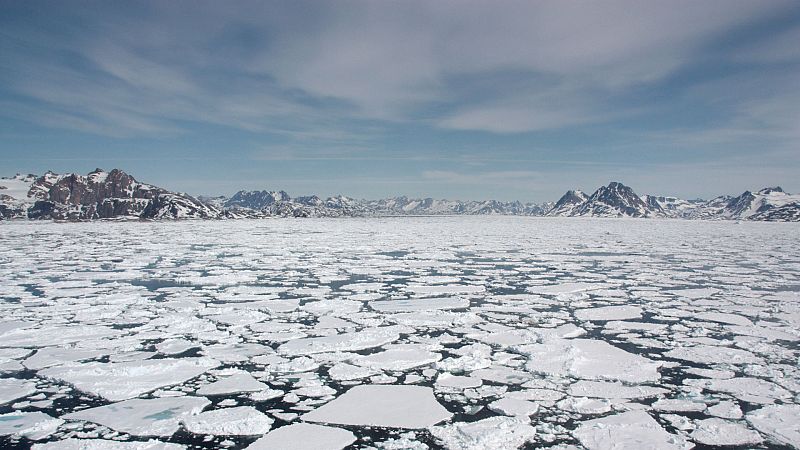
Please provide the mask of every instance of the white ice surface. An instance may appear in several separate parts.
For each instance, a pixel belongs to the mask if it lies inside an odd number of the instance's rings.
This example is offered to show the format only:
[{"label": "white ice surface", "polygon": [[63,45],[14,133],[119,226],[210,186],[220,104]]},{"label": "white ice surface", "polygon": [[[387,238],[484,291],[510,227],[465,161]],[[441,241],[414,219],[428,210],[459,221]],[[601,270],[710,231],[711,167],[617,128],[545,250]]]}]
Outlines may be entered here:
[{"label": "white ice surface", "polygon": [[130,442],[123,442],[111,440],[93,439],[73,439],[75,438],[33,445],[32,450],[182,450],[187,447],[181,444],[160,442],[155,440]]},{"label": "white ice surface", "polygon": [[768,437],[771,441],[796,448],[800,448],[800,409],[800,405],[794,404],[785,404],[766,406],[757,410],[749,412],[746,416],[747,422],[751,424],[754,428]]},{"label": "white ice surface", "polygon": [[501,417],[490,417],[479,421],[466,423],[461,422],[440,426],[431,427],[429,432],[449,450],[502,450],[518,448],[535,437],[536,431],[527,418],[511,417]]},{"label": "white ice surface", "polygon": [[7,435],[11,435],[23,437],[33,440],[43,439],[53,434],[56,430],[65,421],[59,418],[55,418],[42,412],[11,412],[13,413],[0,414],[0,436]]},{"label": "white ice surface", "polygon": [[657,449],[669,450],[688,449],[694,446],[681,437],[667,432],[646,412],[636,410],[582,422],[572,434],[589,450],[628,450]]},{"label": "white ice surface", "polygon": [[268,416],[249,406],[241,406],[207,411],[184,418],[183,423],[187,430],[196,434],[249,436],[247,435],[261,435],[268,432],[273,422]]},{"label": "white ice surface", "polygon": [[161,359],[113,363],[89,363],[60,366],[42,370],[39,374],[46,377],[60,380],[71,384],[80,390],[106,398],[113,401],[130,399],[162,387],[178,384],[195,377],[219,365],[218,361],[207,358],[187,358],[175,359],[165,358]]},{"label": "white ice surface", "polygon": [[354,434],[347,430],[334,427],[302,423],[296,423],[275,429],[246,448],[250,450],[337,450],[342,449],[355,442],[356,438]]},{"label": "white ice surface", "polygon": [[416,429],[434,425],[453,416],[435,399],[432,388],[410,385],[363,385],[354,387],[330,402],[302,416],[303,421],[346,425],[375,426]]},{"label": "white ice surface", "polygon": [[188,397],[173,397],[149,399],[133,399],[67,414],[63,417],[68,420],[82,420],[99,424],[115,430],[137,436],[171,436],[177,431],[181,422],[190,416],[198,414],[212,402],[202,397]]}]

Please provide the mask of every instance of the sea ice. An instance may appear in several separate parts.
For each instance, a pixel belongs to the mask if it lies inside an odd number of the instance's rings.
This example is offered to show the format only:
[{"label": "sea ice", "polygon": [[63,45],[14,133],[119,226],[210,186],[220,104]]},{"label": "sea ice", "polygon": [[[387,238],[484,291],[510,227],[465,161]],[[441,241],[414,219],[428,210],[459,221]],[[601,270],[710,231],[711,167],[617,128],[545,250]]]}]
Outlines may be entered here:
[{"label": "sea ice", "polygon": [[154,440],[145,441],[125,442],[111,440],[93,439],[67,439],[58,441],[38,444],[34,444],[31,450],[184,450],[187,446],[180,444],[170,443],[166,443]]},{"label": "sea ice", "polygon": [[616,380],[632,383],[640,383],[657,381],[661,378],[658,369],[662,364],[620,349],[604,341],[585,339],[574,339],[570,340],[555,340],[548,342],[523,346],[518,347],[521,353],[529,355],[530,359],[526,366],[530,371],[555,376],[569,376],[577,378],[593,380]]},{"label": "sea ice", "polygon": [[362,350],[381,346],[393,342],[399,338],[401,327],[390,326],[365,329],[357,332],[340,334],[329,336],[295,339],[280,346],[277,351],[282,354],[293,355],[303,355],[326,352]]},{"label": "sea ice", "polygon": [[62,417],[68,420],[82,420],[99,424],[115,430],[136,436],[171,436],[178,430],[180,422],[193,415],[198,414],[211,403],[207,398],[186,396],[187,397],[172,397],[148,399],[133,399],[71,413]]},{"label": "sea ice", "polygon": [[269,386],[257,380],[247,372],[242,373],[237,373],[219,380],[210,384],[204,385],[197,389],[196,394],[202,396],[212,396],[261,391],[269,389]]},{"label": "sea ice", "polygon": [[21,436],[33,440],[38,440],[43,439],[53,434],[64,421],[59,418],[54,418],[42,412],[11,412],[13,413],[0,414],[0,436],[7,435]]},{"label": "sea ice", "polygon": [[304,423],[297,423],[275,429],[250,445],[247,450],[334,450],[342,449],[356,441],[355,435],[351,432],[340,428]]},{"label": "sea ice", "polygon": [[692,432],[690,436],[693,441],[701,444],[717,446],[741,446],[757,444],[763,440],[759,433],[750,429],[744,424],[716,418],[712,418],[696,421],[696,429]]},{"label": "sea ice", "polygon": [[243,406],[207,411],[184,418],[183,423],[188,431],[197,434],[222,435],[228,436],[233,435],[241,436],[252,435],[262,435],[270,430],[273,420],[253,407]]},{"label": "sea ice", "polygon": [[517,448],[534,439],[536,432],[535,428],[531,426],[529,418],[495,416],[469,423],[459,422],[441,426],[436,426],[429,429],[432,435],[444,445],[448,450],[504,450]]},{"label": "sea ice", "polygon": [[370,302],[369,305],[373,310],[385,313],[405,312],[435,310],[444,310],[461,309],[469,307],[470,301],[464,298],[452,297],[437,297],[433,298],[409,299],[403,299],[383,300]]},{"label": "sea ice", "polygon": [[576,318],[582,321],[611,321],[616,320],[639,319],[642,315],[642,308],[630,305],[622,305],[618,306],[607,306],[576,310],[574,313]]},{"label": "sea ice", "polygon": [[627,385],[617,382],[591,381],[580,380],[570,386],[568,391],[570,395],[598,398],[627,399],[635,399],[655,397],[670,392],[665,389],[651,386],[633,385]]},{"label": "sea ice", "polygon": [[646,412],[638,410],[623,413],[582,422],[572,434],[589,450],[636,450],[647,449],[680,450],[689,449],[694,446],[681,437],[668,433]]},{"label": "sea ice", "polygon": [[747,421],[757,430],[766,435],[771,441],[790,446],[796,448],[800,448],[800,419],[800,405],[792,404],[782,404],[780,405],[770,405],[754,411],[749,412],[746,416]]},{"label": "sea ice", "polygon": [[449,418],[453,415],[435,400],[432,388],[412,385],[360,385],[352,388],[332,401],[302,416],[304,421],[348,425],[377,426],[416,429],[430,426]]},{"label": "sea ice", "polygon": [[35,381],[29,380],[23,380],[12,378],[2,378],[0,381],[0,405],[3,405],[32,394],[36,392],[36,385]]}]

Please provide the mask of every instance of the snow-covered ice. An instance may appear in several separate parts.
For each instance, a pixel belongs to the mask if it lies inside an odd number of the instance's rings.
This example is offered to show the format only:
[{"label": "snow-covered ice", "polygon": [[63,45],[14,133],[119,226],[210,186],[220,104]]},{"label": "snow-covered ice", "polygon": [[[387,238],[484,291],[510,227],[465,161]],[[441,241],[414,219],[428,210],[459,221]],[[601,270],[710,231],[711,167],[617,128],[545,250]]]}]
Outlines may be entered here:
[{"label": "snow-covered ice", "polygon": [[782,445],[800,449],[800,347],[800,243],[796,224],[645,220],[549,219],[514,217],[407,217],[401,218],[164,222],[0,223],[0,429],[0,448],[163,450],[183,448],[429,448],[579,448],[687,448],[693,445],[767,449]]},{"label": "snow-covered ice", "polygon": [[342,449],[356,441],[356,436],[348,430],[327,426],[303,423],[297,423],[275,429],[249,446],[247,450],[271,450],[276,449],[299,450],[335,450]]},{"label": "snow-covered ice", "polygon": [[133,399],[67,414],[63,417],[68,420],[82,420],[102,425],[114,430],[137,436],[171,436],[177,431],[181,422],[190,416],[198,414],[212,402],[202,397],[178,397],[174,398]]},{"label": "snow-covered ice", "polygon": [[375,426],[416,429],[431,426],[450,418],[452,414],[435,399],[431,388],[421,386],[401,385],[363,385],[354,387],[332,401],[302,416],[304,421],[323,423],[348,425]]}]

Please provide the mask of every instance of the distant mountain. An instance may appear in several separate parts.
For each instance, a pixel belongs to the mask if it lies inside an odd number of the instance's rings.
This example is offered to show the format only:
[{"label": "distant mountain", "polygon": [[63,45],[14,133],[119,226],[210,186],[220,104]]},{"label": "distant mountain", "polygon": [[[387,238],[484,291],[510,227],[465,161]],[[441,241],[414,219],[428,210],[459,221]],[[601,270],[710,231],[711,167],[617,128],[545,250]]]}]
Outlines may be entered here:
[{"label": "distant mountain", "polygon": [[635,217],[648,217],[719,220],[800,221],[800,195],[787,194],[780,187],[766,188],[754,193],[747,191],[737,197],[721,196],[708,201],[700,200],[685,200],[673,197],[646,195],[640,198],[630,187],[618,182],[613,182],[606,186],[601,187],[587,198],[581,191],[570,190],[545,214],[550,216]]},{"label": "distant mountain", "polygon": [[531,216],[667,218],[723,220],[800,221],[800,195],[787,194],[780,187],[766,188],[754,193],[747,191],[737,197],[721,196],[708,201],[649,195],[639,196],[629,187],[619,182],[612,182],[589,195],[579,190],[569,190],[557,201],[540,204],[491,200],[479,201],[444,200],[428,198],[419,199],[402,196],[376,200],[361,200],[340,195],[324,199],[315,195],[292,197],[285,191],[240,191],[230,197],[221,196],[196,198],[140,182],[117,168],[108,172],[97,169],[87,175],[46,173],[41,176],[29,174],[0,179],[0,219],[52,219],[56,220],[129,219],[230,219],[276,217],[346,217],[452,215],[508,215]]},{"label": "distant mountain", "polygon": [[58,220],[81,220],[123,218],[158,219],[214,218],[219,216],[219,210],[185,194],[171,192],[155,186],[138,182],[135,178],[118,169],[107,172],[97,169],[87,175],[46,173],[40,177],[18,175],[10,179],[0,179],[0,186],[4,186],[9,193],[12,186],[14,195],[0,198],[0,211],[5,218],[53,219]]}]

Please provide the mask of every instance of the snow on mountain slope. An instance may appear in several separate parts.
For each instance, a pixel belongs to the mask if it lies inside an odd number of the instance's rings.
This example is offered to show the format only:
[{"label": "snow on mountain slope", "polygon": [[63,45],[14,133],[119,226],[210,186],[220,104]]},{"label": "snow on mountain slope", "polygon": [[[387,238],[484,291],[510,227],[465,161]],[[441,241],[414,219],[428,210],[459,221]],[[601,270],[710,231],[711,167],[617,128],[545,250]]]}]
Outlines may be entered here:
[{"label": "snow on mountain slope", "polygon": [[548,216],[568,216],[573,215],[573,212],[589,198],[582,190],[569,190],[563,195],[547,213]]},{"label": "snow on mountain slope", "polygon": [[613,217],[647,217],[653,215],[653,211],[650,210],[647,205],[630,187],[618,182],[612,182],[607,186],[602,186],[581,204],[570,212],[570,216]]},{"label": "snow on mountain slope", "polygon": [[22,218],[25,217],[27,208],[34,202],[29,195],[30,189],[37,177],[31,174],[25,175],[18,174],[13,177],[7,178],[0,178],[0,219]]},{"label": "snow on mountain slope", "polygon": [[133,177],[118,169],[108,172],[97,169],[87,175],[46,173],[38,178],[30,176],[10,182],[3,183],[14,188],[15,195],[21,195],[23,182],[30,182],[26,200],[21,210],[17,209],[13,215],[3,214],[4,218],[17,218],[75,220],[83,220],[127,217],[132,218],[178,219],[183,218],[213,218],[219,216],[219,211],[185,194],[170,192],[158,187],[139,182]]}]

